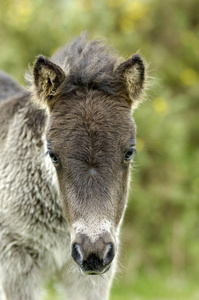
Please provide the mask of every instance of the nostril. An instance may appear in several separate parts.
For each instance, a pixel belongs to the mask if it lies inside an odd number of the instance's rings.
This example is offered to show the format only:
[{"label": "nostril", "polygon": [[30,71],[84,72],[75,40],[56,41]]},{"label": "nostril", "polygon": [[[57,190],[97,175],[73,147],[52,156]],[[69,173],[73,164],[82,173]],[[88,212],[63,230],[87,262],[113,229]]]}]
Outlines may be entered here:
[{"label": "nostril", "polygon": [[83,256],[82,254],[80,245],[76,243],[74,243],[72,247],[72,256],[74,260],[77,264],[82,265],[83,260]]},{"label": "nostril", "polygon": [[112,243],[108,243],[106,246],[106,250],[104,255],[103,264],[105,266],[111,263],[113,259],[115,254],[114,251],[114,247]]}]

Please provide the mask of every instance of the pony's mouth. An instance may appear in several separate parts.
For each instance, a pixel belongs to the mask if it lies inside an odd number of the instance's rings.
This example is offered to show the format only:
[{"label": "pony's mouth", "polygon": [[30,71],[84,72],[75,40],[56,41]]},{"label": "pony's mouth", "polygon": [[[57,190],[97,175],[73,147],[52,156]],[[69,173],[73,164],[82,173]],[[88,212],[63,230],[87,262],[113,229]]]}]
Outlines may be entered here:
[{"label": "pony's mouth", "polygon": [[110,269],[111,265],[110,264],[107,268],[100,272],[101,271],[89,270],[91,271],[86,271],[82,268],[80,268],[81,272],[86,275],[101,275],[105,273]]}]

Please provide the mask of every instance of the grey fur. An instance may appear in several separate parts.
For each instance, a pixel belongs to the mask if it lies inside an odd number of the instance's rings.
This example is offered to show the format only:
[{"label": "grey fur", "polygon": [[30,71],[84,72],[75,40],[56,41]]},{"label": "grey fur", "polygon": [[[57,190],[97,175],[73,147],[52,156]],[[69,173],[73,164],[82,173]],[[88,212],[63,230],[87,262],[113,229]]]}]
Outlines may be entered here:
[{"label": "grey fur", "polygon": [[3,100],[4,100],[10,97],[20,93],[23,91],[23,88],[19,86],[17,82],[12,78],[8,75],[2,71],[0,71],[0,101]]},{"label": "grey fur", "polygon": [[[37,300],[43,297],[43,285],[49,277],[58,274],[68,300],[108,300],[112,280],[115,273],[118,253],[118,236],[125,208],[128,183],[128,165],[121,163],[120,151],[117,140],[128,146],[130,136],[135,137],[135,127],[130,115],[131,101],[126,99],[128,93],[123,90],[117,92],[115,81],[120,83],[124,80],[119,72],[116,80],[114,71],[118,65],[118,58],[106,53],[105,48],[97,42],[90,43],[83,38],[78,39],[53,57],[51,62],[40,57],[35,64],[32,87],[33,99],[43,107],[39,109],[31,99],[30,93],[22,89],[7,75],[0,73],[0,97],[8,100],[0,102],[0,242],[0,300]],[[88,243],[95,251],[111,238],[115,244],[116,254],[110,270],[103,274],[94,277],[83,274],[71,257],[71,244],[80,237],[80,232],[82,236],[88,236],[90,241],[84,239],[84,248]],[[55,142],[59,134],[55,129],[63,125],[65,121],[69,122],[74,116],[78,116],[64,130],[60,127],[63,142],[68,139],[67,130],[72,130],[71,145],[60,146],[64,160],[81,138],[73,127],[76,121],[83,134],[91,135],[90,139],[84,141],[85,149],[82,142],[82,153],[95,150],[95,156],[76,158],[69,168],[64,167],[61,181],[60,171],[53,166],[49,156],[45,156],[46,148],[46,127],[48,138]],[[52,95],[52,91],[46,84],[56,84],[56,90]],[[91,140],[91,145],[97,144],[95,149],[87,148]],[[82,51],[86,60],[84,64],[81,55]],[[119,125],[122,135],[117,134]],[[91,119],[92,114],[96,119],[96,123]],[[56,83],[54,74],[59,75]],[[92,60],[89,68],[89,56]],[[90,74],[98,70],[99,74]],[[77,46],[77,52],[72,53]],[[87,122],[84,129],[83,122]],[[47,67],[43,68],[44,61]],[[67,60],[62,59],[68,55]],[[89,203],[94,203],[92,208]],[[99,56],[95,57],[97,51]],[[102,162],[100,156],[104,157]],[[73,192],[76,185],[77,190]],[[70,102],[75,104],[70,106]]]}]

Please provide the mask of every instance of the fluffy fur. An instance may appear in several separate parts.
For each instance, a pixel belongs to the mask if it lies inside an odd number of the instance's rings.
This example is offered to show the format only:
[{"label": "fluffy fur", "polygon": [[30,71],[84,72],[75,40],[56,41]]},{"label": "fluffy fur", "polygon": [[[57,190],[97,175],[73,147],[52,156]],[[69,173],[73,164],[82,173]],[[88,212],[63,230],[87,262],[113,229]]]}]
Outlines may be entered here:
[{"label": "fluffy fur", "polygon": [[[135,146],[135,126],[131,116],[131,108],[138,103],[144,84],[144,66],[140,56],[136,55],[121,64],[119,57],[98,41],[89,42],[84,35],[57,52],[50,60],[42,56],[37,57],[31,77],[31,92],[27,92],[17,86],[11,78],[1,73],[0,80],[8,89],[7,100],[0,103],[0,154],[1,158],[0,173],[0,299],[33,300],[42,298],[43,285],[48,278],[57,274],[63,285],[67,299],[86,300],[108,300],[112,280],[116,269],[118,250],[118,236],[126,205],[129,174],[129,163],[125,158],[126,153]],[[93,277],[82,273],[83,267],[76,264],[71,255],[71,247],[78,242],[82,252],[82,257],[98,257],[98,261],[108,254],[106,245],[112,245],[115,257],[107,272]],[[54,166],[46,152],[46,141],[48,141],[48,153],[58,158]]]}]

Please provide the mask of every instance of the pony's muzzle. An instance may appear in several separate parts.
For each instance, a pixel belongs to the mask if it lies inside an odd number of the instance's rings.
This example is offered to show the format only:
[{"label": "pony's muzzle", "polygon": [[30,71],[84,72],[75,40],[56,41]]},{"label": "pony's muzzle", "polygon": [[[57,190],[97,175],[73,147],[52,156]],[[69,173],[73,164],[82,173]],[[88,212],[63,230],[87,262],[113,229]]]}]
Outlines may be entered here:
[{"label": "pony's muzzle", "polygon": [[81,243],[75,242],[72,245],[72,256],[74,260],[79,266],[83,272],[84,273],[88,275],[95,275],[104,273],[109,270],[110,266],[111,263],[115,255],[114,244],[112,241],[108,242],[105,242],[102,237],[95,241],[96,242],[91,242],[91,241],[88,236],[83,236],[85,237],[81,238]]}]

